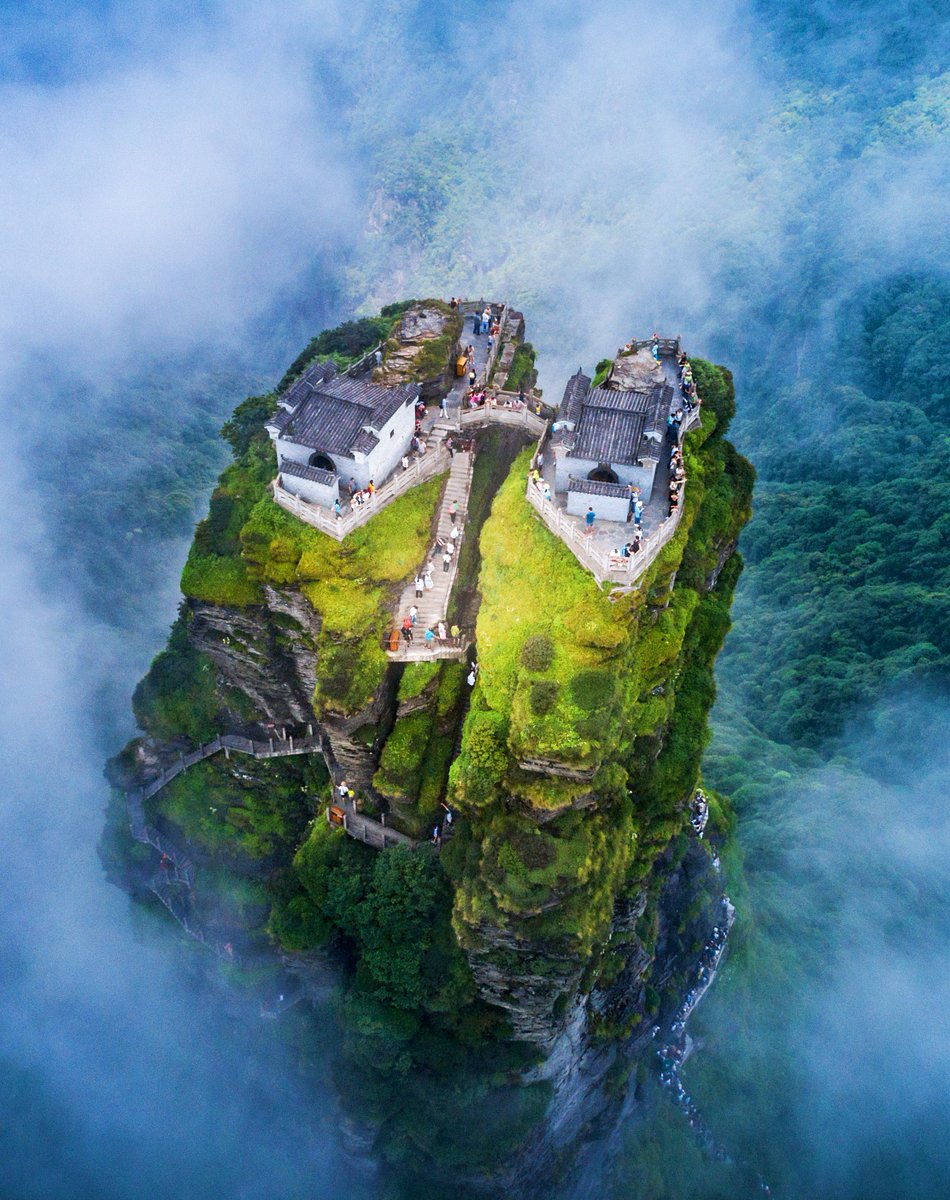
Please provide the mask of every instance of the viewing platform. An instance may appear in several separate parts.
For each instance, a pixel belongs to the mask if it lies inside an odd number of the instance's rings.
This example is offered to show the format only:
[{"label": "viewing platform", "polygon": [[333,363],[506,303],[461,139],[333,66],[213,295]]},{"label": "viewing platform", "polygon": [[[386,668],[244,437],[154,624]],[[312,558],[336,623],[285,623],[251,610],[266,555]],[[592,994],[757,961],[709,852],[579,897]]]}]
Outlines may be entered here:
[{"label": "viewing platform", "polygon": [[[648,499],[643,503],[639,550],[625,557],[621,548],[632,542],[637,531],[633,521],[606,518],[604,512],[627,511],[632,490],[614,477],[614,483],[570,475],[569,490],[557,490],[558,474],[547,421],[539,439],[535,460],[543,453],[540,481],[527,480],[525,497],[548,528],[571,550],[578,562],[593,574],[599,585],[610,584],[626,589],[642,577],[675,533],[683,514],[686,484],[682,487],[677,507],[669,511],[670,457],[675,444],[681,444],[687,433],[701,423],[701,400],[696,396],[692,410],[685,413],[675,443],[667,436],[666,417],[685,403],[680,388],[680,371],[676,361],[681,351],[680,338],[660,338],[658,359],[649,363],[657,378],[652,387],[667,388],[660,413],[662,432],[654,454],[655,467]],[[604,418],[605,436],[617,444],[625,427],[615,418],[621,396],[629,393],[607,391],[598,403],[610,410]],[[556,419],[582,421],[579,411],[591,382],[579,374],[582,386],[577,397],[571,398],[571,380]],[[628,343],[615,362],[633,361],[635,356],[652,349],[653,339]],[[588,528],[583,513],[588,503],[595,513],[594,525]],[[613,474],[606,462],[591,475]],[[577,512],[568,511],[571,495]],[[574,413],[564,411],[573,404]]]}]

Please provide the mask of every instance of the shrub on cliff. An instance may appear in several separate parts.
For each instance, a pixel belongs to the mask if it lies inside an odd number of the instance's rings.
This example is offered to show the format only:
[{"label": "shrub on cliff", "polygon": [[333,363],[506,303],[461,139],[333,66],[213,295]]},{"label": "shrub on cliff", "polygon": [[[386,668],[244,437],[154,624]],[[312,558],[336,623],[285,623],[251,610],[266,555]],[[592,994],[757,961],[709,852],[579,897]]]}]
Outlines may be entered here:
[{"label": "shrub on cliff", "polygon": [[537,680],[532,682],[530,694],[530,705],[532,712],[538,715],[544,715],[553,709],[557,701],[560,690],[559,686],[555,681],[547,680]]},{"label": "shrub on cliff", "polygon": [[617,687],[615,678],[606,670],[599,668],[590,668],[577,673],[570,681],[570,696],[580,708],[589,713],[612,704],[616,697]]},{"label": "shrub on cliff", "polygon": [[542,634],[536,634],[527,639],[522,649],[520,657],[521,664],[528,670],[539,672],[547,670],[552,665],[554,654],[554,646],[550,638]]}]

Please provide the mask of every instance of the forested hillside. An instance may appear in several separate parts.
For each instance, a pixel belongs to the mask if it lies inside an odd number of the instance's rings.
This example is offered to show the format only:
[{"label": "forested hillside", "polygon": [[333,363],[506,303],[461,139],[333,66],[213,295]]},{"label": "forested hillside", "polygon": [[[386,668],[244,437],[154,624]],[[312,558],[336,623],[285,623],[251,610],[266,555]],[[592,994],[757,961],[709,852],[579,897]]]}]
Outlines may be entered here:
[{"label": "forested hillside", "polygon": [[743,421],[744,446],[759,471],[756,515],[742,542],[749,573],[736,602],[736,626],[719,668],[762,733],[778,741],[815,748],[840,734],[846,721],[874,701],[909,684],[946,684],[950,670],[950,398],[944,372],[950,350],[950,285],[913,276],[861,294],[842,308],[830,343],[805,363],[799,380],[769,395],[767,379],[757,381],[758,403]]},{"label": "forested hillside", "polygon": [[[946,939],[943,797],[938,764],[945,759],[950,652],[948,410],[942,367],[950,353],[950,284],[921,274],[863,290],[839,308],[825,344],[817,342],[795,381],[770,393],[768,370],[761,367],[750,388],[761,404],[740,410],[741,444],[758,466],[755,515],[742,540],[746,568],[734,605],[735,624],[719,662],[713,743],[706,757],[706,777],[734,797],[743,864],[730,864],[739,916],[731,938],[730,963],[697,1021],[705,1046],[687,1073],[696,1097],[739,1164],[711,1163],[678,1116],[662,1109],[641,1134],[633,1131],[613,1185],[617,1198],[727,1197],[764,1175],[778,1196],[936,1194],[944,1175],[931,1112],[898,1104],[868,1131],[867,1095],[881,1096],[880,1065],[888,1060],[898,1094],[913,1095],[930,1069],[933,1048],[914,1039],[895,1058],[886,1032],[896,1014],[928,1001],[914,983],[916,946],[940,958]],[[820,1096],[852,1139],[874,1138],[874,1165],[836,1153],[807,1098]],[[906,1159],[910,1137],[918,1137],[920,1153]]]}]

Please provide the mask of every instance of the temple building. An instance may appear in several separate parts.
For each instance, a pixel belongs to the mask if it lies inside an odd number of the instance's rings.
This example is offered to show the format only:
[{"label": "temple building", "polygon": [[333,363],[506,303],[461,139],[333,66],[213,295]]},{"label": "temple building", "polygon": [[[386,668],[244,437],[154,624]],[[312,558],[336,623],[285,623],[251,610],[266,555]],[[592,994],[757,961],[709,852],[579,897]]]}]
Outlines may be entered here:
[{"label": "temple building", "polygon": [[638,487],[645,504],[651,497],[656,469],[660,460],[673,391],[667,383],[656,383],[643,390],[624,390],[609,386],[592,388],[590,379],[579,370],[568,382],[554,426],[551,446],[555,462],[555,492],[567,494],[567,512],[582,516],[591,504],[604,519],[623,521],[626,516],[631,484]]},{"label": "temple building", "polygon": [[368,375],[355,378],[339,374],[332,362],[321,362],[309,368],[279,399],[280,409],[265,426],[276,447],[281,487],[310,503],[331,507],[340,494],[339,482],[365,489],[371,480],[378,487],[389,477],[408,449],[415,430],[415,404],[420,392],[418,383],[389,387],[374,383]]}]

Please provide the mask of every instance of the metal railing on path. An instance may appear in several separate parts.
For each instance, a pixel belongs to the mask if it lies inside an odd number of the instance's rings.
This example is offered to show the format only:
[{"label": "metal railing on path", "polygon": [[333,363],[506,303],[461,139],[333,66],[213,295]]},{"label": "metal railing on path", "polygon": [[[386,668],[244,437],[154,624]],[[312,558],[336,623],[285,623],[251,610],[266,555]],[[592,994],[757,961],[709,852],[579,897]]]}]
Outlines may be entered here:
[{"label": "metal railing on path", "polygon": [[[678,356],[681,352],[681,339],[679,335],[675,338],[659,338],[659,352],[662,357]],[[640,350],[653,348],[653,338],[648,339],[634,340],[629,344],[629,350],[625,347],[621,348],[618,356],[623,356],[629,353],[639,352]]]},{"label": "metal railing on path", "polygon": [[140,789],[129,793],[130,797],[137,796],[140,803],[152,797],[173,779],[193,765],[223,751],[227,757],[232,751],[261,759],[282,757],[319,752],[323,750],[323,740],[312,733],[312,727],[308,725],[308,735],[301,738],[288,737],[270,738],[266,741],[255,741],[235,735],[222,735],[186,754],[181,752],[177,761]]},{"label": "metal railing on path", "polygon": [[326,806],[326,818],[329,823],[338,825],[351,837],[375,848],[382,850],[392,846],[403,845],[414,847],[420,844],[408,835],[385,825],[385,818],[379,821],[356,812],[350,805],[343,809],[342,823],[334,822],[331,817],[332,806]]}]

